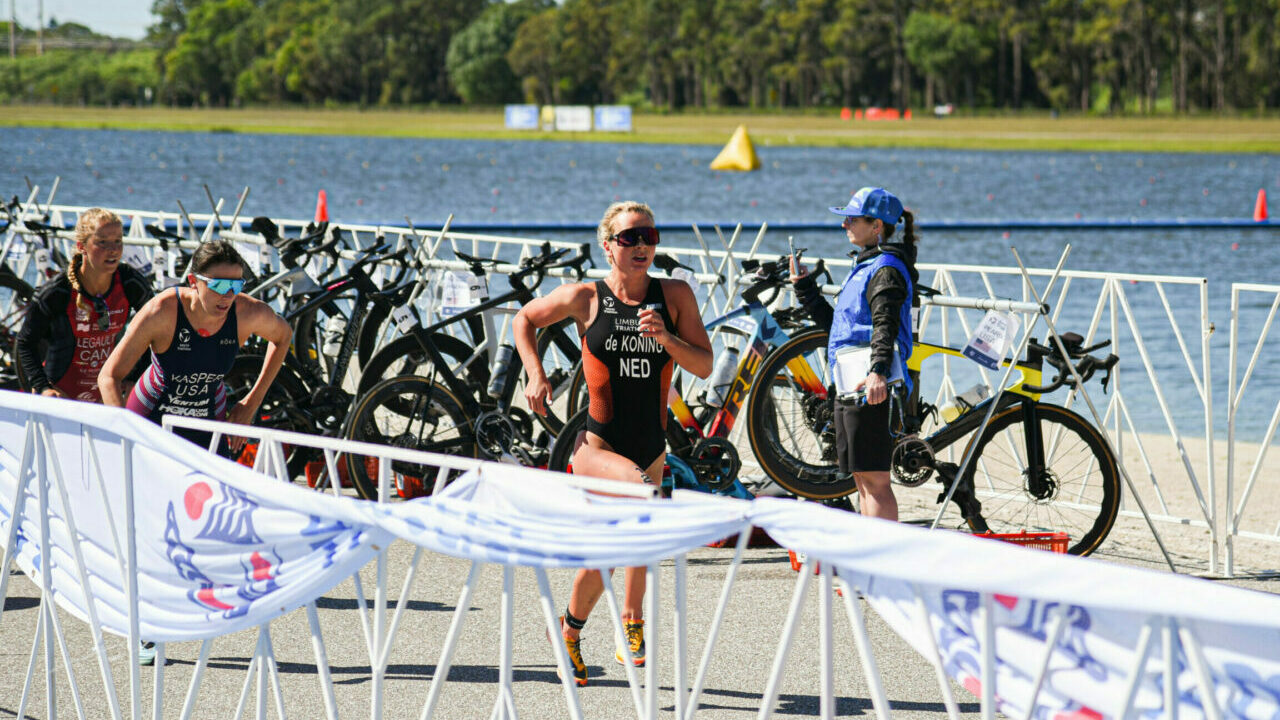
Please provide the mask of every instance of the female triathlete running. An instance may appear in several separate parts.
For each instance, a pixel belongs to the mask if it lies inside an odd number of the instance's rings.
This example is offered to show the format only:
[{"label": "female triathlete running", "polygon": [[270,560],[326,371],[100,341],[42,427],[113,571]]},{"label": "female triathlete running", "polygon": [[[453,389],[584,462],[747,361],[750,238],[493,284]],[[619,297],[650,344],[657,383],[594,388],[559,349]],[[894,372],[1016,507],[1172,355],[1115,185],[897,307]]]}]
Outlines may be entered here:
[{"label": "female triathlete running", "polygon": [[[529,378],[524,394],[531,410],[544,415],[552,391],[536,350],[535,330],[573,317],[583,339],[582,359],[589,392],[589,418],[584,440],[572,458],[575,473],[641,484],[660,482],[664,463],[667,399],[674,363],[702,378],[709,376],[713,362],[711,348],[691,288],[682,281],[651,278],[648,274],[660,238],[651,209],[641,202],[619,202],[608,207],[596,233],[612,269],[602,281],[566,285],[524,306],[513,322],[516,345]],[[604,589],[600,572],[586,569],[577,572],[561,628],[578,686],[587,684],[587,671],[579,646],[580,631]],[[645,590],[644,567],[625,570],[625,595],[622,613],[628,640],[627,661],[621,648],[614,654],[618,662],[645,663],[642,603]]]}]

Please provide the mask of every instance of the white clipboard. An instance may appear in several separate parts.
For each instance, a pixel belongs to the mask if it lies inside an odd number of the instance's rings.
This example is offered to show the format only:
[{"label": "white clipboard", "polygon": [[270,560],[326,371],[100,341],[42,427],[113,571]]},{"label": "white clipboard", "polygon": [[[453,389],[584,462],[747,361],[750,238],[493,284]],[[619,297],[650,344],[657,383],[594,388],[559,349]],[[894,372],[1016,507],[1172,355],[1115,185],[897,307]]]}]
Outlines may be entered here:
[{"label": "white clipboard", "polygon": [[[862,395],[854,389],[869,374],[872,363],[872,349],[868,346],[846,346],[837,350],[832,362],[832,366],[837,398],[843,399]],[[886,385],[891,387],[904,382],[904,374],[901,359],[895,349],[893,353],[889,375],[886,379]]]}]

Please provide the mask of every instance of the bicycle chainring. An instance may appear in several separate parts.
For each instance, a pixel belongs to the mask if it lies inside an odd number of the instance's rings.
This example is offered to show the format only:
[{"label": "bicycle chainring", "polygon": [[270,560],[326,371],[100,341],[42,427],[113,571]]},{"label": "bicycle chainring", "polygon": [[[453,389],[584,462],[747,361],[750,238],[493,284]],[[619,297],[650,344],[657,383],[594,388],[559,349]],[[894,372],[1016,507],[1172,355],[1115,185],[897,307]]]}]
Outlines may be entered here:
[{"label": "bicycle chainring", "polygon": [[351,394],[340,388],[329,386],[321,386],[312,394],[310,412],[317,426],[327,434],[331,435],[336,434],[343,424],[349,411],[352,398]]},{"label": "bicycle chainring", "polygon": [[532,420],[527,413],[515,409],[509,414],[494,410],[482,412],[475,420],[474,429],[478,448],[488,459],[533,467],[547,464],[547,449],[538,447],[530,437],[533,430]]},{"label": "bicycle chainring", "polygon": [[688,462],[700,481],[713,490],[725,490],[732,486],[741,467],[741,461],[736,447],[725,438],[717,437],[707,437],[697,441],[691,451]]},{"label": "bicycle chainring", "polygon": [[500,459],[514,447],[519,432],[514,422],[503,413],[491,410],[481,413],[475,420],[474,428],[477,444],[482,453],[490,459]]},{"label": "bicycle chainring", "polygon": [[894,481],[906,487],[919,487],[931,477],[934,471],[935,456],[932,448],[928,442],[916,436],[910,436],[899,441],[893,451],[891,461],[891,471]]}]

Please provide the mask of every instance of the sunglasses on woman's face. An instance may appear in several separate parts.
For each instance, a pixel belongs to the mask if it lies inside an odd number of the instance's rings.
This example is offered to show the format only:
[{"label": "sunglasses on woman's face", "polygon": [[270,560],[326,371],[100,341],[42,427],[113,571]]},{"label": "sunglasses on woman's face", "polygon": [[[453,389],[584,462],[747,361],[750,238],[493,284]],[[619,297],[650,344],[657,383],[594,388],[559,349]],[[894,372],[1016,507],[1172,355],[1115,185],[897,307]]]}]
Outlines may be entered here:
[{"label": "sunglasses on woman's face", "polygon": [[200,274],[193,274],[198,279],[204,281],[210,290],[220,295],[232,295],[240,293],[243,289],[245,283],[244,279],[211,278]]},{"label": "sunglasses on woman's face", "polygon": [[633,227],[621,231],[611,236],[610,240],[614,241],[619,247],[633,247],[641,243],[651,246],[659,245],[659,231],[654,227]]}]

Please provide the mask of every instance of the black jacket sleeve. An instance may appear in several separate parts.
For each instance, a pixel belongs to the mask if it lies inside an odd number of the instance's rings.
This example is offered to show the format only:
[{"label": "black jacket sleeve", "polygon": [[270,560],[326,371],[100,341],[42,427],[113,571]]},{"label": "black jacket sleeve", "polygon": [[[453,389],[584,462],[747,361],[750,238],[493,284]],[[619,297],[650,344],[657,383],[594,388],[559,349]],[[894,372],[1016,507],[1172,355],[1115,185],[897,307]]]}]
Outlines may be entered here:
[{"label": "black jacket sleeve", "polygon": [[833,308],[825,299],[813,275],[811,274],[798,279],[794,285],[797,301],[819,328],[829,332],[832,325],[834,314]]},{"label": "black jacket sleeve", "polygon": [[130,306],[135,313],[148,301],[154,296],[151,282],[143,275],[133,267],[122,263],[119,267],[120,278],[125,294]]},{"label": "black jacket sleeve", "polygon": [[41,293],[32,299],[26,310],[25,316],[16,341],[16,349],[17,359],[32,391],[39,393],[49,388],[51,384],[44,370],[44,358],[50,337],[52,324],[52,319],[45,301],[45,294]]},{"label": "black jacket sleeve", "polygon": [[872,277],[868,283],[866,293],[870,304],[873,327],[871,341],[873,369],[883,369],[885,376],[891,365],[894,353],[894,344],[899,331],[901,306],[908,301],[907,284],[901,273],[893,267],[882,267]]}]

